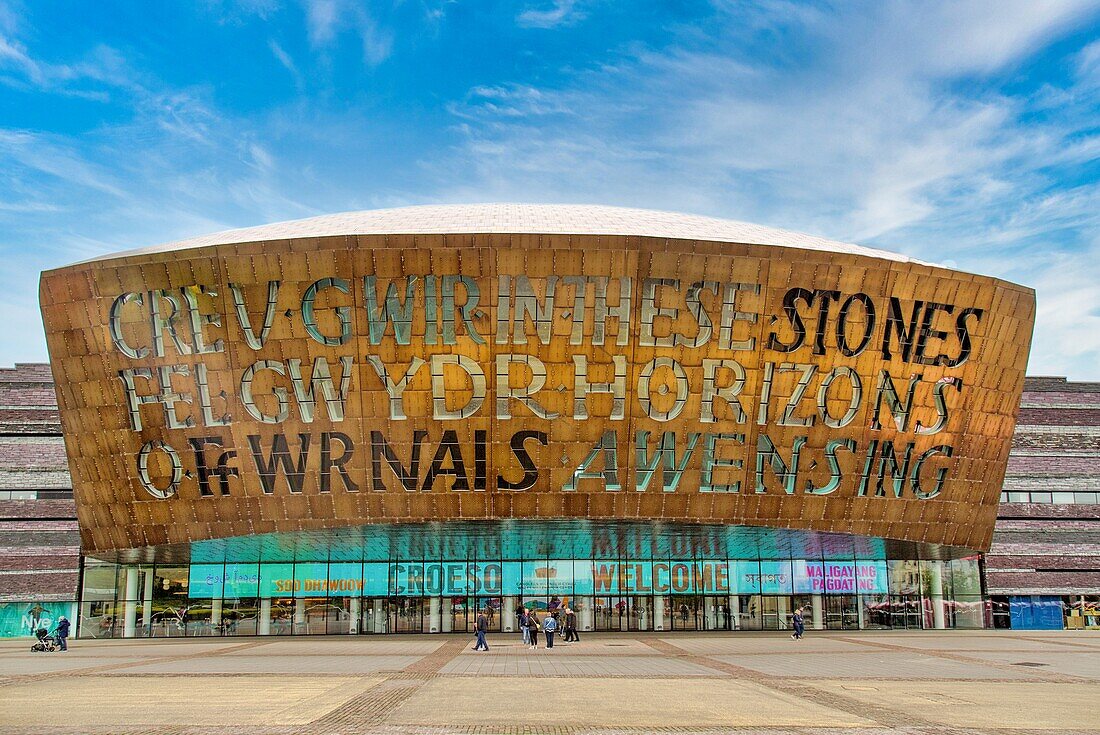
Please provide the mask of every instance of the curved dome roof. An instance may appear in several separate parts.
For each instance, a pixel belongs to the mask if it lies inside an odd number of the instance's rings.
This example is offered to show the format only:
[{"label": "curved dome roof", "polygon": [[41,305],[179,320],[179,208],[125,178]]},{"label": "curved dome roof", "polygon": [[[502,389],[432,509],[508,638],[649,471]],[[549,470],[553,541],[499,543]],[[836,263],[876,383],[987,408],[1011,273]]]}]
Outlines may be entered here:
[{"label": "curved dome roof", "polygon": [[900,254],[841,242],[806,234],[738,221],[663,211],[594,205],[518,204],[490,204],[430,205],[339,213],[304,219],[236,229],[109,255],[94,260],[236,243],[346,235],[415,234],[562,234],[639,236],[724,242],[798,248],[868,256],[900,262],[921,262]]}]

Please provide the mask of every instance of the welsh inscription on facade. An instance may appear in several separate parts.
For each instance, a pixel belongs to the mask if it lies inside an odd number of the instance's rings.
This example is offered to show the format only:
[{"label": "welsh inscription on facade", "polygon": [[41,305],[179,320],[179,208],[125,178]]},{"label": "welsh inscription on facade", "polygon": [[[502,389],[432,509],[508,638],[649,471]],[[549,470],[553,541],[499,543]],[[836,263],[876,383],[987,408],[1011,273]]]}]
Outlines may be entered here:
[{"label": "welsh inscription on facade", "polygon": [[[245,499],[269,499],[260,529],[275,530],[405,519],[525,517],[659,517],[841,530],[982,545],[989,534],[960,531],[970,507],[992,517],[1022,383],[1034,305],[1030,291],[1000,281],[862,256],[773,247],[662,241],[659,246],[626,238],[583,238],[546,248],[503,236],[470,236],[455,246],[398,248],[382,237],[213,247],[62,269],[43,275],[43,305],[78,496],[96,516],[96,546],[122,546],[156,526],[152,541],[216,536],[212,523],[244,524],[232,507]],[[138,506],[159,504],[172,508],[168,516]],[[949,515],[921,509],[951,502]],[[193,524],[186,532],[172,525],[170,515]]]}]

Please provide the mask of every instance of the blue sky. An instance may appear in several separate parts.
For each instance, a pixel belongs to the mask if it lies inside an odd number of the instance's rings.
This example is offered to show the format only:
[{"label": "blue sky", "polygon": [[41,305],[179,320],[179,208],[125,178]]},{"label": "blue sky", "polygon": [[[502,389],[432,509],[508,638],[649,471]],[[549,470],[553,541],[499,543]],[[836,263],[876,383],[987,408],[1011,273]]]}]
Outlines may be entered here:
[{"label": "blue sky", "polygon": [[879,0],[828,3],[563,0],[521,2],[290,0],[163,2],[0,2],[0,317],[5,325],[0,364],[47,359],[36,302],[39,271],[96,255],[231,228],[338,211],[414,204],[492,201],[595,203],[668,209],[747,220],[874,246],[1031,285],[1038,290],[1040,312],[1029,372],[1100,381],[1100,3],[1089,1],[910,2]]}]

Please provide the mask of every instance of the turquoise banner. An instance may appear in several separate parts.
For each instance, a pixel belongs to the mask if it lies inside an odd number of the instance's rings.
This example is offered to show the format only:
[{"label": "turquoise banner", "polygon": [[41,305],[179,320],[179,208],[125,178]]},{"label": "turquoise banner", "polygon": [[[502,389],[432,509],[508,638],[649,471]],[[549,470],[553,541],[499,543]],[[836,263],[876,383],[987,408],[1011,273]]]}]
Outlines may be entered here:
[{"label": "turquoise banner", "polygon": [[[0,637],[8,638],[17,637],[34,637],[35,629],[44,628],[52,634],[56,628],[59,617],[65,615],[72,623],[75,619],[75,604],[70,602],[18,602],[14,603],[0,603]],[[70,628],[70,635],[76,635],[76,628]]]},{"label": "turquoise banner", "polygon": [[885,594],[890,588],[887,561],[824,561],[796,560],[736,561],[714,560],[616,561],[559,559],[530,562],[421,562],[399,563],[365,562],[242,564],[195,564],[190,566],[189,595],[192,599],[270,597],[428,596],[517,596],[545,598],[585,595],[692,594]]}]

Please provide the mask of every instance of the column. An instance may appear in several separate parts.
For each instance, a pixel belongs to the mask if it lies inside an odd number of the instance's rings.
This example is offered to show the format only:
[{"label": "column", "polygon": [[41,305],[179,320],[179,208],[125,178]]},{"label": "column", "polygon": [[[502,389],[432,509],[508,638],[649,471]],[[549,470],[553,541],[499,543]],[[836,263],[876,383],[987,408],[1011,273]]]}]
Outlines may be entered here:
[{"label": "column", "polygon": [[582,609],[578,613],[578,626],[580,630],[586,631],[590,631],[594,629],[594,621],[593,598],[590,596],[579,597]]},{"label": "column", "polygon": [[930,589],[933,618],[934,629],[946,629],[943,592],[943,561],[931,561],[925,563],[930,575]]},{"label": "column", "polygon": [[144,569],[145,577],[142,617],[142,635],[145,636],[151,635],[150,630],[154,577],[152,566]]},{"label": "column", "polygon": [[354,597],[350,600],[349,621],[349,634],[358,634],[360,629],[360,622],[362,611],[362,599],[358,597]]},{"label": "column", "polygon": [[790,604],[790,596],[782,595],[777,598],[778,627],[781,631],[789,628]]},{"label": "column", "polygon": [[862,597],[857,595],[856,600],[857,612],[858,628],[862,631],[865,627],[865,612]]},{"label": "column", "polygon": [[729,595],[727,604],[730,612],[731,621],[730,626],[730,630],[736,630],[740,628],[740,611],[739,607],[740,603],[740,597],[737,595]]},{"label": "column", "polygon": [[821,594],[814,594],[811,598],[811,603],[813,622],[813,629],[817,630],[821,630],[825,628],[823,597]]},{"label": "column", "polygon": [[382,599],[374,599],[372,608],[374,620],[373,621],[373,633],[385,633],[386,625],[385,617],[383,613],[383,603]]},{"label": "column", "polygon": [[[440,598],[441,612],[441,631],[447,633],[453,631],[454,624],[453,607],[453,603],[451,598]],[[474,610],[475,618],[477,610]]]},{"label": "column", "polygon": [[211,604],[211,635],[220,635],[223,613],[223,600],[220,598],[214,598]]},{"label": "column", "polygon": [[653,608],[654,610],[654,630],[664,630],[665,612],[665,596],[661,595],[655,595]]},{"label": "column", "polygon": [[429,631],[433,633],[441,632],[442,627],[441,623],[442,611],[442,600],[438,597],[432,597],[428,599],[430,603],[429,624]]},{"label": "column", "polygon": [[713,630],[717,629],[717,610],[718,598],[710,597],[703,597],[703,603],[705,612],[706,626],[708,630]]},{"label": "column", "polygon": [[260,609],[257,634],[265,636],[271,634],[271,621],[272,605],[271,598],[264,597],[260,601]]},{"label": "column", "polygon": [[516,596],[506,596],[502,598],[502,605],[501,614],[503,617],[502,623],[504,632],[515,632],[518,623],[515,612],[518,603]]},{"label": "column", "polygon": [[293,629],[293,634],[301,634],[306,632],[306,611],[304,598],[299,598],[294,600]]},{"label": "column", "polygon": [[139,581],[138,576],[140,572],[137,567],[128,567],[126,571],[126,580],[124,606],[124,625],[123,636],[127,638],[135,637],[136,633],[137,603]]}]

